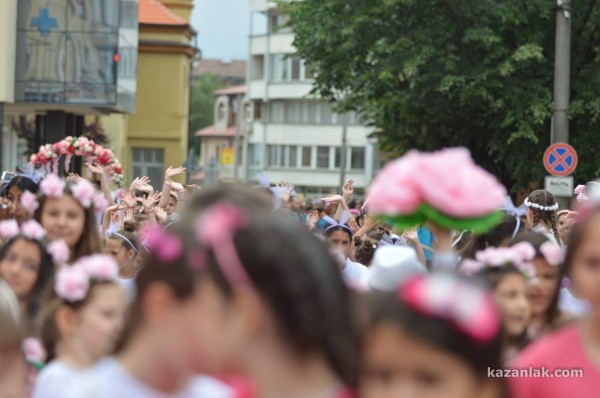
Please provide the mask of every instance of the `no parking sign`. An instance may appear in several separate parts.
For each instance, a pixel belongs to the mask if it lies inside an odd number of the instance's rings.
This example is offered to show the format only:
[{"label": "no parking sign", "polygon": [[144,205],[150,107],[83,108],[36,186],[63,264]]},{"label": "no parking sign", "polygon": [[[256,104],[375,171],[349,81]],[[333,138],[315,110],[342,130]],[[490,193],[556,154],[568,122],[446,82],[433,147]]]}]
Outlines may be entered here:
[{"label": "no parking sign", "polygon": [[552,145],[545,151],[544,158],[544,165],[546,169],[551,175],[559,177],[564,177],[573,173],[577,166],[578,160],[577,154],[574,148],[568,144],[564,143],[557,143]]}]

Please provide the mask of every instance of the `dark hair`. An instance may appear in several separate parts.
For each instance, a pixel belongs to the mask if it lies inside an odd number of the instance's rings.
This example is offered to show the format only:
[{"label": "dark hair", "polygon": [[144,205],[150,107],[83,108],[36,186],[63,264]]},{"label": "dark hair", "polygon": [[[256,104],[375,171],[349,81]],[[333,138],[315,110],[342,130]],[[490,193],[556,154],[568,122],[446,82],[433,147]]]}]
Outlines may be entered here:
[{"label": "dark hair", "polygon": [[515,217],[507,214],[503,217],[502,222],[487,233],[479,234],[470,234],[464,247],[458,252],[462,258],[469,258],[473,259],[478,251],[482,251],[488,247],[499,247],[503,241],[512,239],[514,233],[522,231],[525,227],[523,223]]},{"label": "dark hair", "polygon": [[478,379],[487,379],[487,369],[503,369],[502,358],[502,333],[498,332],[494,339],[488,343],[484,344],[475,341],[455,327],[453,323],[447,319],[425,315],[399,299],[395,292],[370,292],[367,297],[367,303],[369,310],[369,318],[367,328],[363,331],[367,335],[379,326],[390,324],[395,325],[414,338],[436,347],[460,359],[467,364]]},{"label": "dark hair", "polygon": [[352,233],[350,228],[344,225],[345,226],[339,225],[335,225],[337,226],[333,226],[327,227],[324,233],[327,238],[329,238],[333,233],[337,231],[341,231],[349,235],[350,242],[352,242]]},{"label": "dark hair", "polygon": [[366,266],[370,264],[373,258],[376,249],[378,245],[378,242],[367,238],[362,239],[358,236],[354,236],[355,253],[355,257],[356,261]]},{"label": "dark hair", "polygon": [[[81,207],[84,211],[84,228],[81,236],[73,252],[72,251],[70,261],[74,261],[82,257],[101,252],[101,247],[93,204],[87,208]],[[34,215],[34,220],[41,224],[41,216],[47,200],[47,196],[42,196],[39,200],[39,206]],[[72,183],[68,182],[66,184],[64,193],[67,195],[72,196]],[[75,198],[75,202],[79,203]]]},{"label": "dark hair", "polygon": [[89,303],[96,290],[95,288],[99,286],[113,285],[117,286],[116,281],[98,281],[91,281],[85,298],[81,300],[72,302],[63,299],[57,296],[53,290],[48,291],[48,301],[44,308],[42,321],[40,331],[40,336],[42,344],[47,354],[46,362],[48,363],[56,357],[56,347],[61,337],[56,320],[57,313],[60,308],[64,306],[69,308],[73,311],[79,311]]},{"label": "dark hair", "polygon": [[[522,272],[512,265],[507,265],[500,267],[486,267],[476,274],[475,277],[481,280],[492,291],[496,290],[499,285],[507,275],[515,274],[523,278],[525,278]],[[520,349],[521,349],[528,345],[530,341],[526,328],[520,336],[506,336],[508,343],[512,344]]]},{"label": "dark hair", "polygon": [[[118,231],[118,235],[113,233],[108,237],[111,239],[119,240],[124,248],[127,250],[134,250],[137,256],[139,249],[139,240],[138,235],[136,232],[137,226],[137,222],[128,220],[124,222],[122,229]],[[124,236],[127,240],[123,239]]]},{"label": "dark hair", "polygon": [[37,329],[37,320],[44,294],[48,286],[51,285],[54,277],[54,266],[53,261],[43,245],[38,240],[31,240],[20,235],[6,242],[0,249],[0,261],[5,258],[11,246],[16,242],[21,239],[31,242],[36,244],[40,252],[40,264],[38,274],[35,282],[29,295],[25,308],[25,325],[27,333],[34,333]]},{"label": "dark hair", "polygon": [[[560,245],[561,243],[560,237],[558,233],[556,211],[546,211],[530,207],[530,209],[533,213],[533,228],[542,221],[550,225],[552,231],[557,243]],[[529,202],[537,204],[546,207],[555,205],[556,201],[553,195],[549,192],[545,190],[535,190],[527,198]]]},{"label": "dark hair", "polygon": [[[565,274],[565,268],[562,264],[559,268],[559,277],[555,291],[551,300],[550,305],[546,311],[545,317],[547,324],[553,327],[560,315],[559,301],[560,291],[560,284]],[[550,241],[545,235],[531,231],[527,231],[519,234],[512,242],[511,246],[521,242],[528,242],[533,246],[536,252],[536,258],[543,258],[540,248],[544,243]]]},{"label": "dark hair", "polygon": [[10,180],[6,184],[2,186],[0,195],[7,198],[9,190],[12,186],[16,186],[22,191],[28,191],[35,194],[39,191],[39,185],[29,178],[25,176],[19,175]]}]

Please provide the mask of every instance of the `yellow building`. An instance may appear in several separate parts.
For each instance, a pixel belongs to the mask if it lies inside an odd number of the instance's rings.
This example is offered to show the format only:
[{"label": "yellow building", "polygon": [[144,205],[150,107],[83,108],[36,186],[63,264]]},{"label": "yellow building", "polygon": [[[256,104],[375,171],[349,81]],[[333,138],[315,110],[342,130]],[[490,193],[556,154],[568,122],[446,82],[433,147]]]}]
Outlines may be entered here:
[{"label": "yellow building", "polygon": [[146,175],[150,177],[154,186],[158,189],[162,183],[165,169],[170,165],[180,166],[186,161],[188,146],[189,88],[189,77],[191,60],[196,56],[196,50],[192,44],[195,33],[188,23],[192,8],[192,0],[167,1],[149,0],[139,0],[139,39],[136,112],[132,115],[114,115],[102,118],[102,125],[109,136],[115,153],[121,161],[128,181],[137,176]]}]

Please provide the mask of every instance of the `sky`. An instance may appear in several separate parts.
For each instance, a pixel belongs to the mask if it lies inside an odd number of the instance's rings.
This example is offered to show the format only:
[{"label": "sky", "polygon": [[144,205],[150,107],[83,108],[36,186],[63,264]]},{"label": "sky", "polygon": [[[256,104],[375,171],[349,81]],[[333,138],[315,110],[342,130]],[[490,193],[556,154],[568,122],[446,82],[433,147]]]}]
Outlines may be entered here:
[{"label": "sky", "polygon": [[192,15],[192,26],[198,33],[198,44],[205,59],[216,58],[228,60],[248,58],[249,14],[249,8],[250,0],[194,0],[194,7]]}]

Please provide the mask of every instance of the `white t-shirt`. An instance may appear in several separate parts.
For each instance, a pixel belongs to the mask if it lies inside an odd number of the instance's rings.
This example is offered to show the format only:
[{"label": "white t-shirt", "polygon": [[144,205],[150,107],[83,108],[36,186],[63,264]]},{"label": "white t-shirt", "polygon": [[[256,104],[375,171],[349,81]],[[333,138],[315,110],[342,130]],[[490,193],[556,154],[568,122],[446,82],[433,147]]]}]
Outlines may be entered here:
[{"label": "white t-shirt", "polygon": [[365,266],[359,263],[355,263],[348,259],[346,259],[346,265],[342,272],[344,279],[348,282],[357,282],[361,283],[366,280],[369,273],[369,269]]},{"label": "white t-shirt", "polygon": [[125,370],[115,358],[108,358],[100,364],[81,374],[77,383],[69,388],[68,394],[62,394],[66,398],[192,398],[234,398],[234,391],[216,379],[206,376],[194,376],[185,388],[176,393],[164,393],[153,389],[135,378]]},{"label": "white t-shirt", "polygon": [[591,310],[588,301],[578,299],[573,296],[567,288],[561,288],[559,296],[559,308],[564,311],[573,314],[581,316],[586,316],[590,314]]},{"label": "white t-shirt", "polygon": [[65,387],[73,384],[82,372],[77,370],[58,360],[56,360],[51,362],[43,368],[36,381],[31,398],[63,398],[65,394]]}]

